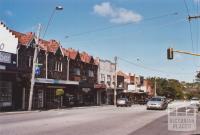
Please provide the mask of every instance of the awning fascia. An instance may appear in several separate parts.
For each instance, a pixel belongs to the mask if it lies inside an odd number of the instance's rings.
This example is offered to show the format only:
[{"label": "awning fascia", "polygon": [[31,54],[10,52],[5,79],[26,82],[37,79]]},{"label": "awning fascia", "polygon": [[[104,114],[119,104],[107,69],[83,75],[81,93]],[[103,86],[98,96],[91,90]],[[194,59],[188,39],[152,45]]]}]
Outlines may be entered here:
[{"label": "awning fascia", "polygon": [[66,84],[71,85],[79,85],[79,82],[78,81],[74,81],[62,80],[51,79],[39,78],[35,78],[35,82],[38,83],[52,84],[63,84],[68,85]]}]

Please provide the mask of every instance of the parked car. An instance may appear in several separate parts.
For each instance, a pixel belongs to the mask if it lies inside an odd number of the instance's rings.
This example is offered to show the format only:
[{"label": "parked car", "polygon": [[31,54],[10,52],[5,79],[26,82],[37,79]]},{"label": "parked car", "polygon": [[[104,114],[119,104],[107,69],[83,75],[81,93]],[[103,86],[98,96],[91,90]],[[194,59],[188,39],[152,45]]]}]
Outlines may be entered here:
[{"label": "parked car", "polygon": [[165,97],[159,96],[155,96],[157,97],[152,97],[147,103],[147,110],[152,109],[156,109],[163,110],[167,108],[168,104],[168,103]]},{"label": "parked car", "polygon": [[147,104],[148,100],[147,98],[143,99],[138,100],[138,104],[143,105]]},{"label": "parked car", "polygon": [[130,101],[129,102],[128,98],[118,98],[117,101],[117,107],[121,106],[125,106],[128,107],[129,106],[130,107],[132,105]]},{"label": "parked car", "polygon": [[199,111],[200,109],[200,99],[196,97],[193,97],[190,101],[190,105],[196,107]]}]

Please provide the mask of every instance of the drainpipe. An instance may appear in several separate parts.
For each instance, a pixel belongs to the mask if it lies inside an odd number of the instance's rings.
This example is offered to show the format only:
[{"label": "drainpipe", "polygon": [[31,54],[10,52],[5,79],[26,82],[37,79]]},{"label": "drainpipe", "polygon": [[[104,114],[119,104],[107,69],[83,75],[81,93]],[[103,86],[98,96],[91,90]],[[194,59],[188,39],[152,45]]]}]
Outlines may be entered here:
[{"label": "drainpipe", "polygon": [[45,69],[46,72],[46,79],[48,79],[48,53],[47,52],[45,53],[46,57],[46,68],[45,66],[46,70]]},{"label": "drainpipe", "polygon": [[18,69],[18,65],[19,55],[18,57],[19,53],[19,48],[17,48],[17,53],[16,51],[17,55],[17,67]]},{"label": "drainpipe", "polygon": [[24,86],[22,93],[22,109],[25,110],[25,88]]},{"label": "drainpipe", "polygon": [[67,58],[67,81],[69,81],[69,64],[70,60],[71,59]]}]

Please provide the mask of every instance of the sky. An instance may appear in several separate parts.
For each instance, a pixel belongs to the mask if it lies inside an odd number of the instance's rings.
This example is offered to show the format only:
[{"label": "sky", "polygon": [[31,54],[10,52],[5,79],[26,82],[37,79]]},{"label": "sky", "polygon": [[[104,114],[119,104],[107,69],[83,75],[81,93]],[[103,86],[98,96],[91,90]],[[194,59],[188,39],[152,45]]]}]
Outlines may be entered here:
[{"label": "sky", "polygon": [[[63,47],[68,48],[73,48],[80,51],[85,51],[94,56],[102,59],[106,59],[114,61],[114,57],[118,56],[118,69],[128,73],[130,72],[147,77],[161,77],[183,81],[191,82],[195,79],[195,75],[200,67],[200,61],[199,57],[175,53],[173,60],[167,60],[166,51],[168,47],[172,47],[176,50],[182,50],[197,53],[199,53],[199,19],[194,19],[189,22],[187,19],[188,15],[193,16],[200,14],[200,0],[185,0],[186,4],[185,5],[184,0],[105,0],[0,0],[0,20],[4,22],[8,27],[17,31],[26,33],[31,31],[36,32],[39,23],[42,25],[41,36],[47,40],[54,39],[60,42]],[[54,12],[46,33],[44,37],[44,31],[53,12]],[[63,6],[63,11],[57,11],[54,10],[56,6]]]}]

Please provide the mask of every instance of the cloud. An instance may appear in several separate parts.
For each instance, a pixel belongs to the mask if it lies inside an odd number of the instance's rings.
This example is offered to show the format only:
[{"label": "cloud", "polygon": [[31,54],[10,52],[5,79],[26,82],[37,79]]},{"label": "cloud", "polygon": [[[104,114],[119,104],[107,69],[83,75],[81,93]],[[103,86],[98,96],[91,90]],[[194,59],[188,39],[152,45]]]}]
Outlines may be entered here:
[{"label": "cloud", "polygon": [[93,10],[93,12],[101,16],[109,18],[110,22],[115,23],[123,24],[130,23],[136,23],[141,21],[142,20],[142,16],[139,14],[127,9],[118,7],[114,7],[108,2],[104,2],[100,4],[94,5]]},{"label": "cloud", "polygon": [[9,16],[13,16],[13,15],[12,11],[8,10],[6,12],[5,10],[5,15]]},{"label": "cloud", "polygon": [[200,0],[194,0],[195,4],[196,3],[200,2]]}]

